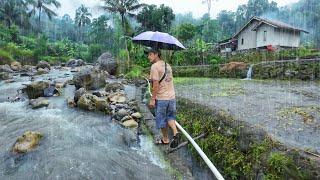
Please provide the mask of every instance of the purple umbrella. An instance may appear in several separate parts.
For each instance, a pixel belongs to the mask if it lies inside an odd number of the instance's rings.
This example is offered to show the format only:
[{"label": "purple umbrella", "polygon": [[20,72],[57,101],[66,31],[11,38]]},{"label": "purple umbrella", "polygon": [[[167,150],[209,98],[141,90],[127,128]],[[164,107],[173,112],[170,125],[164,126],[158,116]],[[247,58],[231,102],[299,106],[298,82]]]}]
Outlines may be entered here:
[{"label": "purple umbrella", "polygon": [[132,39],[134,43],[140,44],[151,47],[156,48],[170,50],[181,50],[186,49],[176,38],[172,36],[167,33],[160,32],[156,31],[157,32],[150,31],[146,31],[148,32],[144,32],[136,36]]}]

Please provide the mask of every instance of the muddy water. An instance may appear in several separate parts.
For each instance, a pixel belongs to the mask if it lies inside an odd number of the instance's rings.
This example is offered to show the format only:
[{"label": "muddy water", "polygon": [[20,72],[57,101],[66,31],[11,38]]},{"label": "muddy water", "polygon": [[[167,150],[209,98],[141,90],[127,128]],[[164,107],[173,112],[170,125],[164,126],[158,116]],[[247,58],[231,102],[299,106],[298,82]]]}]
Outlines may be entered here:
[{"label": "muddy water", "polygon": [[[138,144],[130,141],[135,135],[131,130],[125,129],[110,121],[110,117],[100,114],[92,113],[70,108],[66,106],[66,98],[73,97],[74,87],[69,85],[64,89],[61,96],[48,98],[50,103],[49,107],[35,110],[30,108],[28,104],[28,100],[11,103],[7,99],[12,100],[17,94],[17,89],[23,87],[23,84],[30,83],[30,77],[15,77],[16,82],[7,84],[0,81],[0,179],[171,179],[166,170],[168,167],[162,157],[153,145],[152,140],[146,136],[140,135]],[[10,149],[17,137],[23,134],[27,130],[40,131],[44,136],[39,147],[34,151],[24,155],[17,156],[9,153]],[[50,74],[37,77],[36,80],[43,79],[68,78],[72,78],[71,72],[54,70]]]}]

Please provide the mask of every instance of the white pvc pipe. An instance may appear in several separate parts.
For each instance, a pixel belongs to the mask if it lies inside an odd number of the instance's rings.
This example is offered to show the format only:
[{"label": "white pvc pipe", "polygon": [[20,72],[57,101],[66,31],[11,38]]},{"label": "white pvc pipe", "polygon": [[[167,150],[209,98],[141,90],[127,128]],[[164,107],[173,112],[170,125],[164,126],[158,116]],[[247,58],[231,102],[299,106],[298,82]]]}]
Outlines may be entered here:
[{"label": "white pvc pipe", "polygon": [[176,120],[175,123],[176,121],[176,125],[180,131],[184,134],[194,147],[205,162],[211,170],[215,176],[218,180],[224,180],[224,179],[220,173],[213,164],[210,160],[198,145],[193,139],[181,126]]}]

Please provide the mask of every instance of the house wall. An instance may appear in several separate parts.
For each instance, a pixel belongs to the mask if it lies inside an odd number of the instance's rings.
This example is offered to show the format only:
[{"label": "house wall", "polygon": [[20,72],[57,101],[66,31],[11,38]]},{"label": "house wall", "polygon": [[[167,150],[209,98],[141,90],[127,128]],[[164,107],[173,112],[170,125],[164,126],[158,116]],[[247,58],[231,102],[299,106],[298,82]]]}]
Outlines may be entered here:
[{"label": "house wall", "polygon": [[285,47],[299,47],[300,43],[300,32],[296,31],[297,32],[292,31],[277,29],[275,30],[276,34],[276,37],[278,45]]},{"label": "house wall", "polygon": [[[258,22],[255,20],[244,29],[243,30],[237,37],[238,42],[238,46],[237,50],[241,50],[248,49],[256,48],[257,43],[256,38],[257,38],[257,34],[256,31],[252,31],[252,29]],[[242,39],[244,40],[242,45]]]},{"label": "house wall", "polygon": [[[257,47],[263,47],[269,45],[278,45],[280,41],[279,41],[277,32],[275,32],[275,28],[274,27],[269,25],[263,24],[257,30]],[[266,39],[264,39],[264,33],[266,30]]]}]

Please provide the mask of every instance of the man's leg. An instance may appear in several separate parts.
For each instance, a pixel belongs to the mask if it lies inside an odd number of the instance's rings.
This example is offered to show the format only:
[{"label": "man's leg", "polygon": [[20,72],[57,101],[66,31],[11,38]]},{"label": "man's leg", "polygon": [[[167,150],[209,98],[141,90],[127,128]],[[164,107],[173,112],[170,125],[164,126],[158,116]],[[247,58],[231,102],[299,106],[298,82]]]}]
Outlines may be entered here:
[{"label": "man's leg", "polygon": [[161,128],[162,137],[162,141],[165,143],[169,143],[170,141],[168,135],[168,131],[166,126],[165,128]]},{"label": "man's leg", "polygon": [[178,133],[177,128],[175,122],[175,120],[170,120],[169,119],[168,124],[172,131],[174,136]]}]

